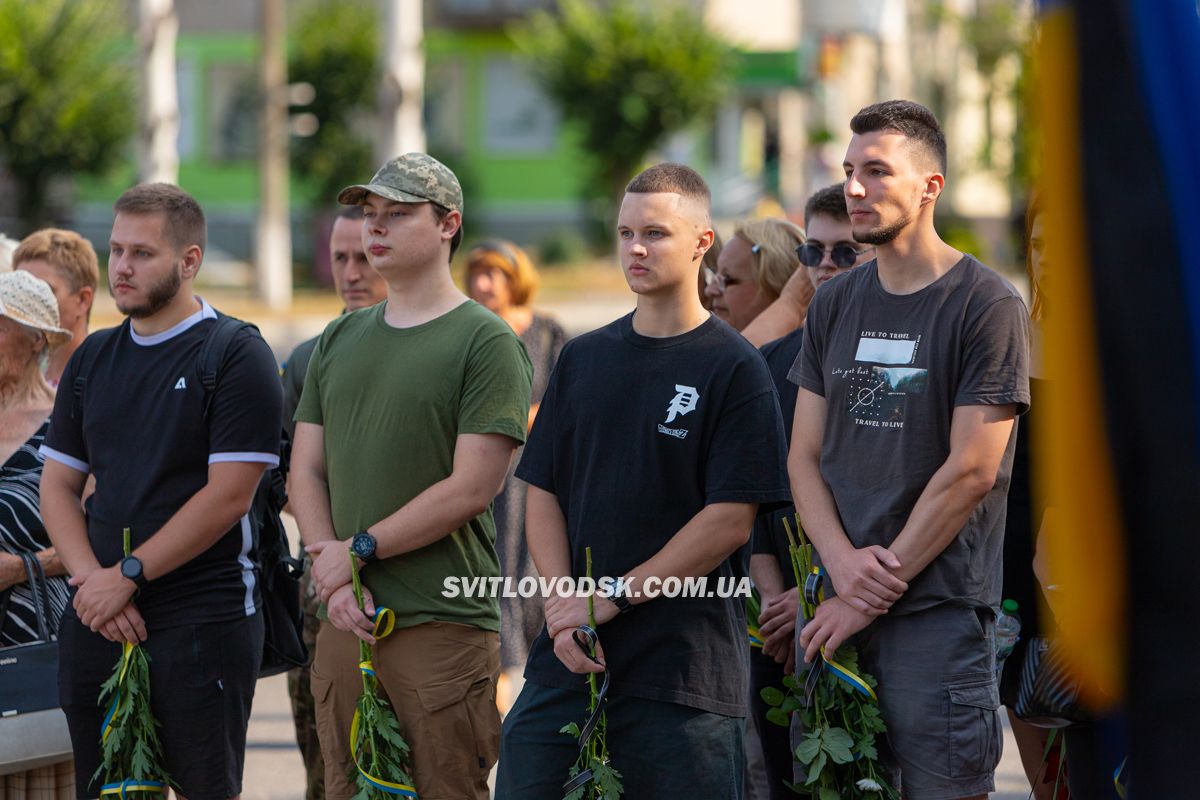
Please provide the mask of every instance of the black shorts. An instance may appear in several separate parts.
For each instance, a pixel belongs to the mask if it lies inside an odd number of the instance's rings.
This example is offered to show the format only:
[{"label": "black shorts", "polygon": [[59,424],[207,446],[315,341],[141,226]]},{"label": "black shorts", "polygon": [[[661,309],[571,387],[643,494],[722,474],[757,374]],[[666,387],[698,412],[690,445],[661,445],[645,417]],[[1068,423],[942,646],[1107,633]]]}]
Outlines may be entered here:
[{"label": "black shorts", "polygon": [[[172,627],[153,631],[142,645],[150,659],[151,707],[160,726],[159,735],[171,781],[188,800],[227,800],[241,793],[247,729],[263,646],[264,627],[261,614],[233,621]],[[99,706],[99,686],[110,677],[122,648],[85,628],[69,607],[62,620],[59,635],[59,694],[67,719],[74,752],[77,798],[98,798],[102,781],[91,779],[101,763],[100,736],[105,710]]]}]

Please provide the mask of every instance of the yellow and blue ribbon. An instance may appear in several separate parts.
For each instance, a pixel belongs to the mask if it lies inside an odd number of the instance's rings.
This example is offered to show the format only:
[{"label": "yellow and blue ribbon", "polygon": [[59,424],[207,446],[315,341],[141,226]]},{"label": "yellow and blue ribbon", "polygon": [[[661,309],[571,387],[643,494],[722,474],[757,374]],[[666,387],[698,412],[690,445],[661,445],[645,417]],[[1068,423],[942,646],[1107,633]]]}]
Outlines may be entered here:
[{"label": "yellow and blue ribbon", "polygon": [[124,695],[124,685],[134,646],[127,641],[123,643],[122,665],[118,679],[115,697],[106,714],[102,724],[101,742],[105,742],[113,727],[113,721],[120,709]]},{"label": "yellow and blue ribbon", "polygon": [[356,767],[361,775],[371,784],[384,792],[407,798],[419,798],[416,789],[412,786],[386,780],[372,775],[363,768],[357,757],[357,750],[358,730],[360,722],[360,714],[356,709],[352,722],[350,733],[350,743],[352,758]]},{"label": "yellow and blue ribbon", "polygon": [[[837,662],[827,655],[823,646],[820,651],[824,667],[829,669],[834,675],[855,690],[874,701],[878,703],[878,696],[869,684],[851,670]],[[805,600],[810,605],[814,607],[824,601],[823,581],[825,574],[823,567],[814,565],[805,580],[803,591]],[[817,665],[809,669],[814,673],[821,667]]]},{"label": "yellow and blue ribbon", "polygon": [[[122,662],[114,699],[102,723],[101,742],[105,742],[114,727],[114,721],[120,710],[124,699],[124,685],[135,645],[127,641],[123,643]],[[101,788],[100,796],[118,795],[119,800],[126,800],[127,792],[153,792],[166,795],[166,784],[161,781],[128,778],[121,781],[104,784]]]},{"label": "yellow and blue ribbon", "polygon": [[153,792],[165,794],[166,788],[165,783],[158,781],[126,779],[125,781],[103,784],[100,793],[101,797],[115,795],[121,800],[126,800],[126,792]]},{"label": "yellow and blue ribbon", "polygon": [[[357,756],[358,744],[358,734],[360,723],[360,712],[356,710],[352,720],[350,732],[350,744],[352,759],[359,772],[371,785],[384,792],[406,798],[418,798],[418,794],[413,786],[383,779],[370,774],[360,763]],[[395,624],[395,614],[389,607],[379,607],[372,618],[374,624],[373,635],[376,640],[384,639],[393,632]],[[364,675],[368,675],[377,680],[376,673],[372,662],[368,660],[359,663],[359,669]]]}]

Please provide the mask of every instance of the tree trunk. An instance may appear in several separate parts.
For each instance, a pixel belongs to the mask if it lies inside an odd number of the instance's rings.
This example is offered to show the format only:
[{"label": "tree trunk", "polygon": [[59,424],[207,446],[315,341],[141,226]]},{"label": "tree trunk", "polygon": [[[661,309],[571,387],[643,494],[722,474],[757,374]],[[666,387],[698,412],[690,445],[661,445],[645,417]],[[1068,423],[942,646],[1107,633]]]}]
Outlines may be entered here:
[{"label": "tree trunk", "polygon": [[377,153],[377,165],[406,152],[423,152],[427,149],[423,119],[423,97],[425,65],[423,46],[423,8],[421,0],[386,0],[384,17],[383,74],[379,97],[379,116],[382,132]]},{"label": "tree trunk", "polygon": [[138,7],[139,58],[142,84],[141,103],[141,130],[138,139],[138,157],[139,179],[144,182],[178,183],[179,155],[177,145],[179,130],[179,115],[175,53],[178,20],[174,8],[174,0],[139,0]]}]

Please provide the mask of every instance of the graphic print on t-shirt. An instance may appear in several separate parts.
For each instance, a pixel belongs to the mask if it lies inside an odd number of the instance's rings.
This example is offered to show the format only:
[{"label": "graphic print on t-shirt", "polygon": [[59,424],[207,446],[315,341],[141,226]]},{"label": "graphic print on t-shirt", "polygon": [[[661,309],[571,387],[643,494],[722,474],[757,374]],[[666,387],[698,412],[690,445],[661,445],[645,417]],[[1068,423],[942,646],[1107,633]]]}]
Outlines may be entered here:
[{"label": "graphic print on t-shirt", "polygon": [[[676,394],[668,404],[665,423],[672,423],[677,417],[687,415],[696,409],[699,399],[699,395],[696,387],[675,384]],[[680,439],[686,438],[689,429],[681,428],[669,428],[664,424],[660,423],[657,427],[658,432]]]},{"label": "graphic print on t-shirt", "polygon": [[905,401],[908,394],[924,394],[928,383],[928,369],[905,366],[914,363],[920,343],[920,334],[874,331],[861,331],[855,357],[855,362],[871,364],[834,372],[835,376],[840,372],[848,382],[847,411],[857,424],[871,427],[900,428],[904,426]]}]

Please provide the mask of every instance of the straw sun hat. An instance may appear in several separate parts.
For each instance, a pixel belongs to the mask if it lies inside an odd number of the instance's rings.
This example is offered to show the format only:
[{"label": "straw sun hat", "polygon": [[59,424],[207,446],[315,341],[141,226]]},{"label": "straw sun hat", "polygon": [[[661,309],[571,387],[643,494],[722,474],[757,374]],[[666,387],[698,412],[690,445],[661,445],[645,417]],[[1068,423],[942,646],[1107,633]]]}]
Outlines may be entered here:
[{"label": "straw sun hat", "polygon": [[50,349],[54,349],[70,341],[72,334],[60,327],[57,301],[48,284],[22,269],[0,274],[0,314],[22,325],[44,333],[47,337]]}]

